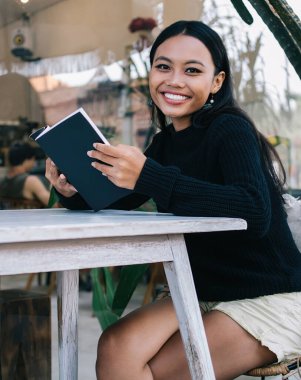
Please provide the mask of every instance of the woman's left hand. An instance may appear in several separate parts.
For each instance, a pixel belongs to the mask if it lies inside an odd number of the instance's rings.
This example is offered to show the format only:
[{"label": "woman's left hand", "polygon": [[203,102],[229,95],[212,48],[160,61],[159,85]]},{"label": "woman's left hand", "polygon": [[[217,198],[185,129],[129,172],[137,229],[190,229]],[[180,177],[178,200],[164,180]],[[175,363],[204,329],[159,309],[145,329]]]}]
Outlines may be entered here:
[{"label": "woman's left hand", "polygon": [[133,190],[135,186],[142,169],[146,160],[146,156],[141,152],[139,148],[132,146],[120,144],[116,146],[108,145],[100,143],[95,143],[93,146],[95,150],[87,151],[88,156],[104,162],[104,164],[94,161],[91,164],[104,175],[106,175],[111,182],[120,187]]}]

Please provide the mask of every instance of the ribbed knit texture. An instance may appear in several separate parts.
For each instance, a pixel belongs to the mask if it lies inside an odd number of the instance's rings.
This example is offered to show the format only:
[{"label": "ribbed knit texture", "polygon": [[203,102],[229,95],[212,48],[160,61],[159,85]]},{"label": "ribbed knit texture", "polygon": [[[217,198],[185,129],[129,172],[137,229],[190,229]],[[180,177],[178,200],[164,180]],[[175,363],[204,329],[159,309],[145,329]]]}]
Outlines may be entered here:
[{"label": "ribbed knit texture", "polygon": [[261,162],[257,137],[248,122],[240,117],[232,115],[222,115],[215,120],[208,129],[191,127],[176,133],[172,126],[156,135],[146,153],[148,157],[141,174],[136,184],[135,191],[140,194],[137,198],[133,195],[114,205],[119,208],[136,207],[141,199],[154,198],[159,212],[169,212],[179,215],[236,217],[245,219],[249,225],[247,231],[241,231],[195,234],[189,234],[185,237],[198,296],[203,301],[212,301],[242,299],[283,292],[301,291],[301,255],[295,245],[286,221],[286,216],[278,195],[270,177]]}]

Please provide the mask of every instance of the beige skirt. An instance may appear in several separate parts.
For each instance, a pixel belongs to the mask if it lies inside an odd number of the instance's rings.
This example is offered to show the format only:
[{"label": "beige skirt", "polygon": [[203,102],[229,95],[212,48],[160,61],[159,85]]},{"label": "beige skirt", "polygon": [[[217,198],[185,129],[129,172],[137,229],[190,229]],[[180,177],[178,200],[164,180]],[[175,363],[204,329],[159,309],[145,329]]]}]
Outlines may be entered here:
[{"label": "beige skirt", "polygon": [[256,298],[225,302],[199,302],[203,311],[218,310],[226,314],[235,321],[271,351],[276,354],[278,361],[286,359],[290,359],[301,355],[301,292],[296,292],[292,293],[285,293],[266,296]]},{"label": "beige skirt", "polygon": [[[218,310],[226,314],[258,340],[271,351],[276,354],[278,361],[294,358],[301,355],[301,292],[295,292],[291,293],[285,293],[266,296],[256,298],[225,302],[200,302],[200,307],[204,313],[214,310]],[[158,296],[157,299],[164,298],[170,294],[166,286]]]}]

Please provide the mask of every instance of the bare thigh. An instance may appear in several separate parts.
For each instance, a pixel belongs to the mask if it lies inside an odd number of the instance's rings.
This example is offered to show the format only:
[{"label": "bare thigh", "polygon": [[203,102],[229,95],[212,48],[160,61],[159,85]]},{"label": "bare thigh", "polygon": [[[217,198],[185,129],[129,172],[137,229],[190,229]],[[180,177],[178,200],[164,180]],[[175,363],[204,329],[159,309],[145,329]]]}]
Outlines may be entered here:
[{"label": "bare thigh", "polygon": [[122,318],[117,322],[102,333],[99,340],[96,367],[97,379],[106,380],[152,380],[153,376],[147,363],[159,352],[161,348],[178,329],[178,322],[170,299],[165,299],[153,304],[149,304],[136,310]]},{"label": "bare thigh", "polygon": [[[215,374],[217,380],[231,380],[253,368],[276,361],[276,355],[258,341],[227,315],[219,311],[212,311],[203,315],[203,319],[205,330],[210,352]],[[149,364],[155,380],[189,380],[191,379],[179,331],[170,338],[156,355],[150,360]]]},{"label": "bare thigh", "polygon": [[[172,302],[169,298],[139,309],[123,318],[101,335],[98,351],[97,370],[98,378],[105,379],[125,379],[184,380],[191,379],[183,345],[179,331],[178,323]],[[204,326],[212,359],[213,365],[217,380],[231,380],[252,368],[275,361],[277,357],[228,316],[220,311],[212,311],[203,315]]]}]

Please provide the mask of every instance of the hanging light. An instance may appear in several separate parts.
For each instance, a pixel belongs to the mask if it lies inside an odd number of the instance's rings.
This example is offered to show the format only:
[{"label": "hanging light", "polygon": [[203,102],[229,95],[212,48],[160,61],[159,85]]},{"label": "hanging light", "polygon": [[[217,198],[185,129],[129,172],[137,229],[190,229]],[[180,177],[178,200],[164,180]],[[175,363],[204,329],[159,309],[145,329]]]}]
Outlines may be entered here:
[{"label": "hanging light", "polygon": [[26,4],[30,1],[28,0],[21,0],[19,1],[23,4]]}]

